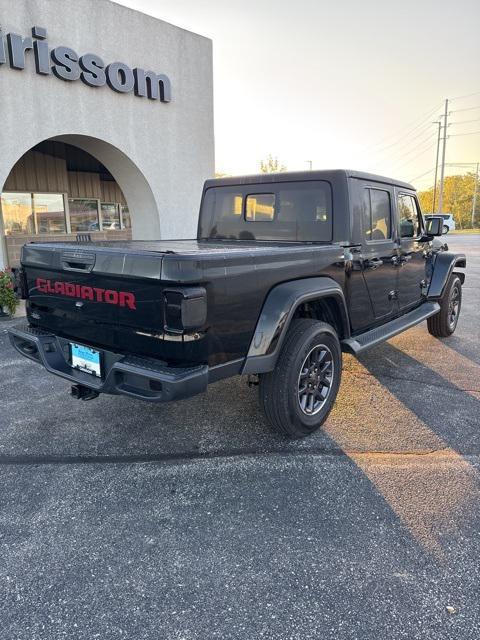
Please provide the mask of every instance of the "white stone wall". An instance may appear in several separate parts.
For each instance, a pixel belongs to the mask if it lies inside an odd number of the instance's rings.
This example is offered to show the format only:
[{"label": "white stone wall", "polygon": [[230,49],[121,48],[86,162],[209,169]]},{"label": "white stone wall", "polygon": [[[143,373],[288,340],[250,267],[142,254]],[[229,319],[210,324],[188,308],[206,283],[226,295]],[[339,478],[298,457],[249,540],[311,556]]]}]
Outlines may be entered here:
[{"label": "white stone wall", "polygon": [[[26,68],[22,70],[11,69],[8,63],[0,66],[0,190],[14,164],[29,148],[46,139],[57,138],[84,148],[106,165],[122,188],[132,212],[133,234],[135,238],[178,238],[195,236],[199,203],[203,181],[214,174],[213,92],[211,40],[106,0],[0,0],[0,27],[4,35],[12,31],[28,37],[34,25],[46,28],[50,48],[63,45],[74,49],[78,54],[91,53],[99,55],[107,64],[115,61],[168,75],[172,85],[172,102],[166,103],[115,92],[107,86],[96,88],[88,87],[80,81],[66,82],[55,77],[36,74],[33,53],[28,51]],[[0,247],[0,264],[5,261],[3,241]]]}]

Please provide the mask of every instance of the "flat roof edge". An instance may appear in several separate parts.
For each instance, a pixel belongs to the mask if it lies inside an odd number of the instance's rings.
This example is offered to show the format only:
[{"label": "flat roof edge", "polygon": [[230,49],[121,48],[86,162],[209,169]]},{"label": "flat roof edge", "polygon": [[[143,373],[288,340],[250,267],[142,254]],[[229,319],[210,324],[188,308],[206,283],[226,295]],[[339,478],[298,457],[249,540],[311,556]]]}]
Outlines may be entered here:
[{"label": "flat roof edge", "polygon": [[180,26],[141,10],[135,9],[129,6],[124,4],[119,0],[103,0],[111,4],[122,7],[125,11],[129,11],[134,13],[143,15],[153,20],[161,23],[170,27],[189,34],[201,39],[203,39],[211,43],[214,43],[211,37],[207,36],[185,28]]}]

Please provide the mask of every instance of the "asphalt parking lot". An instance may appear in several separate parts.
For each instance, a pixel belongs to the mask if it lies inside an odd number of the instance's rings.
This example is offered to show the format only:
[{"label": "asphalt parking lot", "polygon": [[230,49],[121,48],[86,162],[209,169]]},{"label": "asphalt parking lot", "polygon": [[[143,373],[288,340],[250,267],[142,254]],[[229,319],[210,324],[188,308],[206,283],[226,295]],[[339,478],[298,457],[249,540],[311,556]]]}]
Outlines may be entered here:
[{"label": "asphalt parking lot", "polygon": [[0,324],[0,635],[3,640],[110,639],[350,639],[385,638],[478,639],[480,635],[480,323],[479,318],[480,236],[449,236],[450,248],[467,253],[468,265],[462,313],[456,335],[442,342],[431,337],[423,324],[356,359],[346,356],[340,397],[322,432],[299,442],[286,442],[270,432],[258,408],[255,391],[239,378],[216,384],[204,395],[171,405],[154,406],[123,398],[102,397],[84,404],[69,397],[69,384],[44,373],[39,366],[16,355],[4,331],[9,323]]}]

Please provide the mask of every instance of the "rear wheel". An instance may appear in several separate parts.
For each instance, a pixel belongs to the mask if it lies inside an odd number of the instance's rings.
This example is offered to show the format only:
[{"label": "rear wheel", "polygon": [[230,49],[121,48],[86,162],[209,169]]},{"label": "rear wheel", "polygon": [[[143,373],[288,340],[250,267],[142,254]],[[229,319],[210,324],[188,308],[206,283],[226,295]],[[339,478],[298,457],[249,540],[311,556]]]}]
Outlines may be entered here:
[{"label": "rear wheel", "polygon": [[439,312],[433,316],[427,319],[428,331],[433,335],[437,337],[447,337],[453,334],[456,328],[461,308],[462,298],[462,285],[459,277],[453,274],[448,281],[445,292],[441,302],[441,307]]},{"label": "rear wheel", "polygon": [[446,225],[444,225],[442,230],[443,232],[443,234],[448,234],[449,230],[449,227]]},{"label": "rear wheel", "polygon": [[303,437],[316,431],[325,421],[336,399],[341,377],[342,357],[339,339],[330,325],[311,319],[298,319],[293,322],[288,332],[274,371],[261,375],[259,387],[260,401],[265,414],[273,429],[283,435],[294,437]]}]

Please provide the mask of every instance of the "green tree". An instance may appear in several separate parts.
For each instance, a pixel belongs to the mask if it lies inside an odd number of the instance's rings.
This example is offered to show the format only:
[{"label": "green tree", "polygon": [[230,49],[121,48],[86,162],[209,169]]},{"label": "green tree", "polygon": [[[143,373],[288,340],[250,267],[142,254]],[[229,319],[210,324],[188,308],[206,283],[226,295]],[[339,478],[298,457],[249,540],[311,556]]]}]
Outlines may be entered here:
[{"label": "green tree", "polygon": [[[472,210],[475,180],[475,175],[472,171],[467,174],[447,176],[444,181],[444,186],[443,203],[442,208],[444,213],[449,213],[453,214],[458,229],[472,228]],[[433,208],[433,186],[429,189],[418,193],[422,211],[426,213],[431,213]],[[477,200],[475,222],[476,227],[480,227],[480,198],[477,190]],[[437,187],[436,206],[438,208],[438,198],[439,194]]]},{"label": "green tree", "polygon": [[287,170],[286,166],[280,163],[279,159],[269,154],[266,159],[260,162],[260,171],[263,173],[272,173],[283,172]]}]

